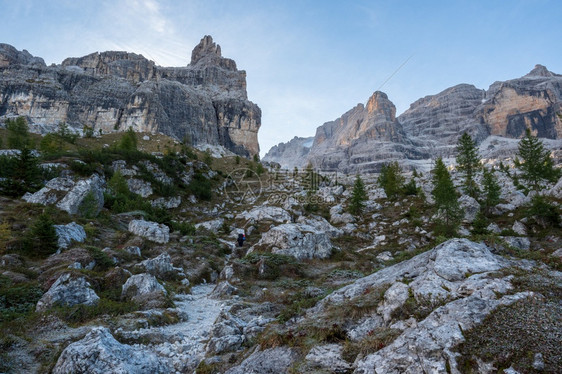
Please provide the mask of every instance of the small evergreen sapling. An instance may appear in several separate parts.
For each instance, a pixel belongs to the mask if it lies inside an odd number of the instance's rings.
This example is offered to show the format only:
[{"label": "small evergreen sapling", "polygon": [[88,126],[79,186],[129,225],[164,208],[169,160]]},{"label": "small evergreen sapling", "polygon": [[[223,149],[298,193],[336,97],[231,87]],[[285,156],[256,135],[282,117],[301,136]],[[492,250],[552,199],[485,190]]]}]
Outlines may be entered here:
[{"label": "small evergreen sapling", "polygon": [[435,204],[438,210],[439,218],[437,224],[436,232],[440,235],[451,236],[455,235],[457,229],[463,216],[463,211],[459,204],[457,193],[449,173],[441,158],[438,158],[432,171],[434,188],[432,194],[435,200]]},{"label": "small evergreen sapling", "polygon": [[354,215],[360,215],[364,207],[364,203],[367,199],[367,195],[366,193],[364,184],[362,180],[358,174],[356,178],[353,189],[352,194],[350,199],[349,212]]},{"label": "small evergreen sapling", "polygon": [[478,193],[478,187],[475,183],[474,178],[478,170],[481,168],[480,161],[476,147],[476,144],[470,135],[463,133],[458,142],[457,147],[457,155],[456,160],[458,169],[464,176],[464,190],[470,197],[476,198]]}]

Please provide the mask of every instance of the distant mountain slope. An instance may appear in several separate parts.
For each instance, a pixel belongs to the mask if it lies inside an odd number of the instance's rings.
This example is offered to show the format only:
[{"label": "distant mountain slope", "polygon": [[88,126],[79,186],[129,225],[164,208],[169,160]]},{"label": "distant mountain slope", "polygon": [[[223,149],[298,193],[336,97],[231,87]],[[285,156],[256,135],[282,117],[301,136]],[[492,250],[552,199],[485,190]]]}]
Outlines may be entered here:
[{"label": "distant mountain slope", "polygon": [[459,136],[466,131],[479,143],[491,135],[515,138],[523,136],[526,128],[530,128],[537,136],[550,139],[562,139],[562,121],[559,115],[562,111],[562,76],[551,72],[543,65],[538,65],[524,77],[503,82],[496,82],[486,91],[467,84],[461,84],[447,89],[437,94],[424,97],[411,104],[409,109],[395,118],[395,107],[383,92],[375,92],[365,106],[361,103],[334,121],[326,123],[318,128],[306,160],[301,160],[299,165],[293,165],[290,158],[278,157],[277,162],[288,167],[299,166],[310,163],[320,169],[350,172],[378,170],[383,163],[394,160],[401,160],[405,164],[414,164],[413,160],[452,156]]},{"label": "distant mountain slope", "polygon": [[222,57],[220,46],[214,43],[212,37],[206,35],[192,52],[191,63],[185,67],[160,67],[140,55],[124,52],[111,52],[95,53],[79,58],[68,58],[59,65],[46,66],[41,58],[33,57],[25,50],[20,52],[10,45],[0,43],[0,118],[27,116],[32,131],[43,133],[55,130],[60,122],[65,122],[72,128],[81,131],[84,125],[105,133],[126,130],[130,127],[139,132],[159,132],[182,140],[186,138],[194,145],[220,145],[238,154],[249,156],[259,153],[257,134],[261,124],[261,109],[247,99],[245,71],[238,70],[233,60]]}]

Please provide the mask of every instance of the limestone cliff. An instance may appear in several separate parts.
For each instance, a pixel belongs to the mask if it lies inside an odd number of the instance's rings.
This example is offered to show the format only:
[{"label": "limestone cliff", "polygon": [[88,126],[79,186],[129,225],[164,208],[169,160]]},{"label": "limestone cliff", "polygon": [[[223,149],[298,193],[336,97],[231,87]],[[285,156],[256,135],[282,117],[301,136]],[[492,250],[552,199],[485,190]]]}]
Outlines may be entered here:
[{"label": "limestone cliff", "polygon": [[[501,136],[511,138],[523,137],[526,128],[530,128],[534,134],[540,137],[552,139],[562,139],[562,76],[551,72],[545,66],[537,65],[530,73],[520,78],[492,84],[487,91],[467,84],[461,84],[447,89],[437,94],[424,97],[411,104],[409,109],[395,118],[395,108],[385,94],[377,92],[369,99],[366,106],[359,104],[336,120],[319,126],[307,159],[300,163],[311,163],[321,169],[354,172],[361,170],[377,170],[381,163],[400,159],[404,165],[415,164],[414,160],[454,156],[458,138],[466,131],[479,143],[491,136]],[[279,164],[287,160],[278,159]],[[288,167],[295,166],[288,163]]]},{"label": "limestone cliff", "polygon": [[86,126],[105,133],[126,130],[130,127],[139,132],[159,132],[182,140],[188,138],[193,145],[209,144],[222,146],[240,155],[251,156],[259,152],[257,134],[261,124],[261,111],[258,106],[247,99],[245,71],[238,70],[233,60],[222,57],[220,48],[210,36],[205,36],[193,51],[190,64],[185,67],[160,67],[140,55],[124,52],[111,52],[95,53],[79,58],[68,58],[59,65],[46,66],[42,59],[31,56],[27,51],[20,52],[10,45],[0,44],[0,117],[27,116],[32,131],[43,133],[53,131],[61,121],[78,130]]}]

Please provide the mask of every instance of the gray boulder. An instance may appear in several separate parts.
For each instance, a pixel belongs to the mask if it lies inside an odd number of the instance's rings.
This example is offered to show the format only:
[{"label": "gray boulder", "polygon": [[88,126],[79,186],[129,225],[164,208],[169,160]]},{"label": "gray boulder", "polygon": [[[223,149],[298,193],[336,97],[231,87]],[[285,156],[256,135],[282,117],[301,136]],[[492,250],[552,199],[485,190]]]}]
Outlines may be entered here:
[{"label": "gray boulder", "polygon": [[162,197],[152,200],[151,203],[152,206],[155,207],[167,209],[173,209],[179,207],[181,204],[181,197],[177,196],[178,197],[174,197],[166,198]]},{"label": "gray boulder", "polygon": [[236,216],[236,219],[240,219],[253,222],[266,221],[272,221],[276,223],[286,223],[291,222],[291,215],[284,209],[277,207],[264,205],[266,206],[259,206],[254,208],[249,211],[242,212]]},{"label": "gray boulder", "polygon": [[82,339],[69,345],[61,354],[53,370],[53,374],[82,373],[102,374],[111,373],[121,374],[170,373],[171,369],[165,361],[152,352],[139,346],[134,347],[126,344],[122,344],[115,339],[106,327],[95,327]]},{"label": "gray boulder", "polygon": [[131,192],[141,196],[141,197],[145,198],[153,194],[153,191],[151,183],[140,179],[134,178],[132,178],[127,180],[127,185],[129,189]]},{"label": "gray boulder", "polygon": [[263,234],[261,240],[255,245],[249,249],[248,253],[266,248],[271,250],[272,253],[287,255],[292,256],[299,260],[317,258],[325,259],[331,256],[333,247],[328,234],[309,225],[300,223],[296,224],[285,224],[275,227]]},{"label": "gray boulder", "polygon": [[336,344],[329,344],[325,345],[317,346],[310,350],[306,357],[306,361],[312,365],[310,366],[321,368],[333,373],[348,373],[352,368],[351,364],[350,364],[342,358],[343,346]]},{"label": "gray boulder", "polygon": [[224,223],[224,219],[222,218],[218,218],[213,220],[207,221],[200,223],[195,224],[195,227],[198,229],[202,228],[214,233],[217,233],[222,227]]},{"label": "gray boulder", "polygon": [[130,298],[134,299],[140,296],[149,295],[154,293],[158,293],[167,294],[167,292],[163,286],[159,283],[155,277],[149,274],[144,273],[134,275],[127,279],[125,283],[122,287],[122,296],[126,298]]},{"label": "gray boulder", "polygon": [[45,186],[41,189],[33,194],[27,193],[21,198],[30,203],[40,204],[45,205],[50,205],[54,204],[58,201],[70,191],[74,187],[76,183],[71,178],[57,177],[47,182]]},{"label": "gray boulder", "polygon": [[517,234],[523,236],[527,236],[527,230],[525,226],[522,222],[518,221],[515,221],[512,227],[512,230]]},{"label": "gray boulder", "polygon": [[154,222],[142,220],[132,220],[129,224],[128,229],[130,232],[138,236],[140,236],[152,241],[163,244],[168,243],[169,239],[169,228],[165,225]]},{"label": "gray boulder", "polygon": [[65,211],[72,215],[78,214],[83,206],[87,197],[90,196],[93,198],[92,203],[94,204],[93,208],[95,209],[94,215],[97,215],[102,209],[104,202],[104,198],[103,194],[105,182],[104,178],[94,173],[90,178],[83,180],[79,180],[65,196],[56,204],[57,208]]},{"label": "gray boulder", "polygon": [[67,249],[72,242],[83,242],[86,238],[86,233],[83,227],[75,222],[72,222],[66,225],[54,225],[58,239],[58,245],[59,249]]},{"label": "gray boulder", "polygon": [[60,276],[45,294],[41,297],[36,306],[36,311],[43,311],[51,307],[59,305],[70,306],[81,304],[88,305],[94,305],[98,303],[99,299],[96,293],[92,290],[89,282],[83,277],[75,277],[69,273],[65,273]]},{"label": "gray boulder", "polygon": [[480,210],[480,204],[473,198],[467,195],[462,195],[459,199],[460,206],[464,211],[464,221],[469,223],[473,222],[477,215]]},{"label": "gray boulder", "polygon": [[232,368],[225,372],[227,374],[273,374],[286,373],[291,365],[297,360],[298,354],[293,349],[286,347],[277,347],[268,349],[262,351],[258,350],[254,352],[239,365]]},{"label": "gray boulder", "polygon": [[148,259],[143,261],[137,265],[142,268],[148,273],[155,276],[160,278],[164,278],[172,276],[185,276],[183,269],[178,267],[174,267],[170,255],[167,253],[163,253],[158,256],[152,259]]}]

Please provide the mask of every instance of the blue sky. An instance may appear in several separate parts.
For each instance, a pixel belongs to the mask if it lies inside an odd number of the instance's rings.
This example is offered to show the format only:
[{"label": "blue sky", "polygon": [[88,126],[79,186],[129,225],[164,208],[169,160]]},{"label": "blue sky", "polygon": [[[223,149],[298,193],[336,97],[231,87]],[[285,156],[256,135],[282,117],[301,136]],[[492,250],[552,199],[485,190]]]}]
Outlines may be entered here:
[{"label": "blue sky", "polygon": [[[469,83],[485,89],[496,80],[506,80],[524,75],[538,63],[545,65],[552,71],[562,74],[562,2],[554,0],[470,1],[397,1],[217,0],[178,1],[166,0],[0,0],[0,41],[44,58],[47,63],[60,63],[64,58],[82,56],[96,51],[121,50],[139,53],[163,66],[182,66],[189,63],[191,51],[204,35],[209,34],[221,45],[223,56],[235,59],[239,68],[247,71],[248,97],[262,108],[263,116],[259,139],[263,155],[271,146],[296,136],[313,136],[317,126],[338,117],[358,103],[364,102],[379,87],[396,104],[399,115],[414,101],[459,83]],[[410,56],[410,60],[381,88],[383,83]]]}]

